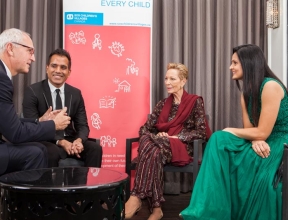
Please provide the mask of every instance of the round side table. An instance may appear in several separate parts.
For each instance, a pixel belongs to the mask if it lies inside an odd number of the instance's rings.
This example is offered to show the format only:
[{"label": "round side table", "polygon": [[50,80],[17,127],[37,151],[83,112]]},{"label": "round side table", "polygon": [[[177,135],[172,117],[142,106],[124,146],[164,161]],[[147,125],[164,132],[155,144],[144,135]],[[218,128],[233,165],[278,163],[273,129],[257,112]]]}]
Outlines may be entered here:
[{"label": "round side table", "polygon": [[124,219],[126,195],[125,194],[125,187],[129,176],[125,173],[102,168],[82,167],[68,167],[64,168],[52,168],[15,172],[4,175],[0,177],[1,194],[1,219],[8,219],[19,220],[25,219],[30,220],[39,219],[56,220],[60,219],[69,220],[87,220],[91,219],[112,220]]}]

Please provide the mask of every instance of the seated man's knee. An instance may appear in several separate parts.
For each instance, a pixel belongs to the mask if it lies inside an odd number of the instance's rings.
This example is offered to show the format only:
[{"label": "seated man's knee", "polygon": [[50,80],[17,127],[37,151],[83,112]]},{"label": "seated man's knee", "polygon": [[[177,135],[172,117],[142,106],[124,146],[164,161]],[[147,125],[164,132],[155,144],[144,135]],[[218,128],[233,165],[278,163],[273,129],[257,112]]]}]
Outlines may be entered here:
[{"label": "seated man's knee", "polygon": [[47,155],[47,151],[46,147],[42,144],[37,142],[31,142],[30,145],[27,150],[28,155],[35,156],[35,155],[44,156],[46,157]]},{"label": "seated man's knee", "polygon": [[102,148],[101,144],[100,146],[97,142],[91,141],[87,141],[86,143],[86,147],[88,143],[90,150],[98,154],[101,154],[101,156],[103,152]]},{"label": "seated man's knee", "polygon": [[27,156],[26,169],[30,169],[43,168],[47,167],[47,150],[45,146],[43,144],[39,143],[33,142],[27,151]]},{"label": "seated man's knee", "polygon": [[96,144],[96,148],[98,152],[98,153],[102,155],[103,154],[103,150],[101,145]]}]

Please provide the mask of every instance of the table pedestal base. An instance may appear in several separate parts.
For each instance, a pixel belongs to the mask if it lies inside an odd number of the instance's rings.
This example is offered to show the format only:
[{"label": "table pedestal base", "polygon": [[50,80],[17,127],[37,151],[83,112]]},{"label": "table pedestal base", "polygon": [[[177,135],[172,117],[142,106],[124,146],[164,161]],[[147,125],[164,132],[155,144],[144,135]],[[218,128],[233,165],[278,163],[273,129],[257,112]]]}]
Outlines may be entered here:
[{"label": "table pedestal base", "polygon": [[60,219],[67,220],[87,220],[91,219],[96,220],[115,220],[124,219],[125,210],[124,210],[126,198],[125,197],[125,187],[126,183],[123,183],[117,186],[108,187],[104,189],[87,189],[80,193],[67,192],[59,191],[58,193],[46,191],[47,193],[33,191],[28,189],[2,189],[1,204],[1,219],[21,220],[25,219],[30,220],[39,219],[56,220]]}]

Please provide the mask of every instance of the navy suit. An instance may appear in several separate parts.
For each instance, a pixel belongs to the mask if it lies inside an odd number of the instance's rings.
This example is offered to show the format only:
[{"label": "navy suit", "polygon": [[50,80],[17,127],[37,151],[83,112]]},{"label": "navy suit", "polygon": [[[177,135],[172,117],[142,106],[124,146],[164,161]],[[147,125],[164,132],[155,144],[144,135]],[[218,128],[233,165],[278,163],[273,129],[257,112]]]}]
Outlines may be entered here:
[{"label": "navy suit", "polygon": [[17,115],[13,102],[13,86],[12,82],[8,76],[5,67],[0,59],[0,133],[10,142],[6,142],[2,139],[0,139],[0,176],[2,174],[19,170],[33,169],[47,166],[47,153],[45,147],[39,143],[34,143],[31,141],[40,141],[53,138],[55,134],[55,126],[54,121],[39,122],[35,122],[36,118],[32,119],[25,119],[21,120]]},{"label": "navy suit", "polygon": [[[65,105],[67,108],[67,113],[71,118],[71,122],[65,130],[65,137],[60,137],[57,135],[47,142],[41,142],[47,146],[48,154],[48,163],[49,167],[53,167],[58,166],[59,159],[64,158],[68,156],[66,152],[63,148],[59,147],[55,144],[56,140],[63,139],[63,138],[71,142],[78,138],[81,138],[83,143],[84,151],[82,151],[80,155],[82,160],[85,162],[85,166],[96,167],[101,167],[102,157],[102,147],[92,141],[87,140],[90,131],[88,125],[86,112],[83,98],[80,90],[66,83],[64,89],[65,97]],[[23,106],[23,114],[25,118],[35,118],[39,117],[45,113],[50,106],[52,106],[52,98],[50,88],[48,83],[48,79],[33,84],[26,88],[24,93]]]}]

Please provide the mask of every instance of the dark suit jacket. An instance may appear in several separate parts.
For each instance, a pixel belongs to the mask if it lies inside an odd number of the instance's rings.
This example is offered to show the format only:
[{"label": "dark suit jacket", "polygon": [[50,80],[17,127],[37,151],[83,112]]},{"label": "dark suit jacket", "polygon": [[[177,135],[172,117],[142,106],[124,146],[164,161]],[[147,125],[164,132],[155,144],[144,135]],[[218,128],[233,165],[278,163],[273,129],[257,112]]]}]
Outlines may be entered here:
[{"label": "dark suit jacket", "polygon": [[[64,88],[65,96],[65,105],[67,108],[67,113],[71,118],[71,122],[65,130],[65,134],[69,136],[77,138],[82,138],[83,142],[87,140],[89,133],[89,129],[87,121],[87,117],[83,98],[80,90],[66,83]],[[24,95],[23,104],[23,114],[25,118],[38,118],[42,116],[52,104],[52,98],[50,88],[48,84],[48,79],[47,79],[40,82],[33,84],[26,88]],[[56,136],[54,140],[61,139]]]},{"label": "dark suit jacket", "polygon": [[[35,141],[41,141],[46,140],[52,138],[55,134],[55,125],[53,121],[48,121],[39,123],[35,123],[36,116],[34,119],[26,119],[20,120],[16,113],[16,111],[13,102],[13,86],[12,82],[8,76],[6,70],[1,60],[0,63],[0,133],[9,141],[15,144],[19,143]],[[7,166],[9,157],[7,145],[4,141],[0,140],[0,175],[6,171]]]}]

